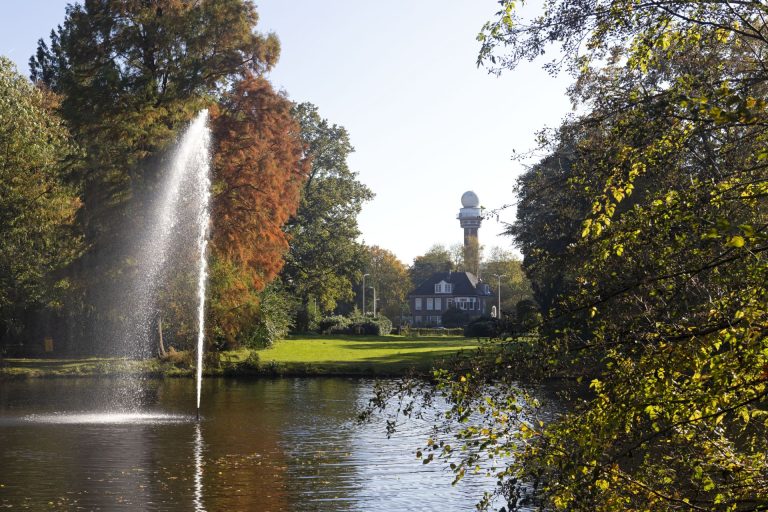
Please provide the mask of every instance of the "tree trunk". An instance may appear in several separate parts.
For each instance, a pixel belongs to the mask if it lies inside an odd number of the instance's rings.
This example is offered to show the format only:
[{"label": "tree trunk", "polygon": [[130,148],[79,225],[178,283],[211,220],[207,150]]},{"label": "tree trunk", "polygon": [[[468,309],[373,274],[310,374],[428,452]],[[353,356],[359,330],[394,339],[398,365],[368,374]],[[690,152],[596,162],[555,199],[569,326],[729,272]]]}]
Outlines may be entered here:
[{"label": "tree trunk", "polygon": [[161,314],[158,318],[158,353],[161,358],[165,358],[167,354],[164,346],[163,338],[162,319]]}]

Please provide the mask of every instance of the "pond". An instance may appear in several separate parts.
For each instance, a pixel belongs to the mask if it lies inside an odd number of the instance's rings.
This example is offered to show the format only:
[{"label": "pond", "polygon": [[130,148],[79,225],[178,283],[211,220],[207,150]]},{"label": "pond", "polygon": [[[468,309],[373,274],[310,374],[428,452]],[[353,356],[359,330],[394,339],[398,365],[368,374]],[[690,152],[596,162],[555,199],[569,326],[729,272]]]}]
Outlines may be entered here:
[{"label": "pond", "polygon": [[0,382],[0,508],[39,510],[293,511],[298,510],[331,511],[463,511],[472,509],[484,490],[493,489],[494,481],[483,477],[471,477],[452,487],[450,473],[440,464],[422,465],[414,453],[428,436],[430,424],[411,420],[399,434],[387,440],[383,420],[358,425],[355,415],[372,394],[373,381],[331,378],[258,380],[250,381],[211,379],[204,382],[201,422],[197,423],[190,411],[196,400],[193,380],[171,379],[146,382],[145,415],[124,417],[93,414],[108,409],[110,392],[121,385],[117,380],[80,378]]}]

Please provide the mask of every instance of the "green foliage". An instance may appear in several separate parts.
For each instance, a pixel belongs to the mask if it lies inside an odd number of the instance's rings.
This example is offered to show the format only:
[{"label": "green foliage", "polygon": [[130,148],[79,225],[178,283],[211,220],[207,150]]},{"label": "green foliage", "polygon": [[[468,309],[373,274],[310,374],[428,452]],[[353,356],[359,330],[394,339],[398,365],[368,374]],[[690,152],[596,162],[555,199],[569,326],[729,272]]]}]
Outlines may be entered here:
[{"label": "green foliage", "polygon": [[[565,61],[578,78],[570,93],[580,111],[557,131],[541,136],[549,156],[528,171],[519,183],[520,217],[511,231],[517,238],[543,314],[542,338],[509,342],[487,347],[472,358],[435,374],[436,388],[405,382],[379,395],[376,400],[405,399],[398,410],[413,410],[406,398],[416,392],[430,404],[438,393],[452,405],[438,420],[453,431],[461,442],[455,447],[436,434],[419,453],[425,462],[444,460],[458,479],[481,467],[496,477],[509,509],[529,507],[577,511],[670,510],[746,511],[768,508],[768,270],[765,254],[768,248],[767,97],[765,4],[759,3],[693,2],[640,3],[628,1],[548,2],[544,14],[530,21],[519,20],[511,0],[480,36],[484,45],[481,57],[501,69],[540,55],[551,42],[563,44]],[[564,412],[548,415],[516,381],[534,376],[566,377]]]},{"label": "green foliage", "polygon": [[349,317],[337,315],[324,318],[320,323],[320,333],[331,334],[359,335],[374,336],[385,336],[391,333],[392,329],[392,322],[383,315],[379,315],[375,318],[371,316],[363,316],[357,311]]},{"label": "green foliage", "polygon": [[388,318],[382,315],[378,315],[375,319],[375,323],[377,327],[377,331],[374,335],[383,336],[389,335],[392,331],[392,321]]},{"label": "green foliage", "polygon": [[[365,260],[365,249],[357,240],[360,233],[357,222],[363,203],[373,197],[372,192],[357,179],[357,173],[348,167],[347,158],[353,150],[346,129],[329,123],[319,115],[317,107],[308,102],[294,106],[294,115],[301,126],[301,136],[306,146],[306,156],[311,162],[310,174],[305,184],[298,211],[285,228],[291,239],[289,251],[281,276],[284,283],[301,302],[301,309],[317,308],[321,313],[333,311],[338,301],[353,299],[353,284],[360,280]],[[297,325],[297,331],[308,331],[309,325]]]},{"label": "green foliage", "polygon": [[469,322],[469,314],[465,311],[455,307],[451,306],[443,313],[441,319],[442,321],[442,325],[448,328],[464,327]]},{"label": "green foliage", "polygon": [[464,328],[409,328],[407,332],[410,335],[418,337],[443,337],[448,336],[452,337],[464,335]]},{"label": "green foliage", "polygon": [[337,333],[346,331],[352,321],[348,317],[341,315],[334,315],[332,316],[325,317],[318,322],[318,332],[321,334],[326,334]]},{"label": "green foliage", "polygon": [[430,277],[437,272],[444,272],[455,269],[454,259],[450,251],[443,245],[436,244],[429,249],[424,255],[418,256],[414,259],[413,263],[409,269],[413,289],[417,287]]},{"label": "green foliage", "polygon": [[0,56],[0,224],[2,231],[0,238],[0,346],[21,339],[22,334],[32,332],[41,338],[44,334],[38,327],[51,321],[51,313],[61,309],[71,283],[61,272],[82,250],[82,239],[74,225],[74,217],[80,205],[76,193],[78,189],[68,183],[69,171],[66,161],[78,153],[64,124],[54,111],[57,98],[35,87],[19,74],[8,59]]},{"label": "green foliage", "polygon": [[251,370],[260,370],[260,362],[261,364],[259,353],[256,351],[251,350],[249,353],[247,358],[243,361],[242,365],[244,365],[246,369]]},{"label": "green foliage", "polygon": [[295,305],[295,299],[280,287],[279,283],[273,283],[262,292],[258,310],[258,319],[251,334],[246,340],[245,345],[250,348],[269,347],[277,341],[285,338],[293,325]]},{"label": "green foliage", "polygon": [[531,332],[541,325],[542,321],[542,317],[536,304],[530,300],[526,299],[518,302],[515,308],[515,323],[522,332]]},{"label": "green foliage", "polygon": [[340,332],[340,334],[362,335],[371,336],[384,336],[390,334],[392,327],[392,322],[384,316],[378,316],[377,318],[369,317],[352,319],[350,324],[344,332]]},{"label": "green foliage", "polygon": [[[366,286],[375,287],[377,304],[376,310],[383,315],[398,318],[407,307],[407,294],[409,293],[411,284],[407,268],[392,252],[377,246],[367,247],[367,264],[365,268],[369,275],[366,281]],[[373,294],[368,291],[366,303],[372,311]]]},{"label": "green foliage", "polygon": [[[494,246],[481,264],[481,276],[498,293],[497,288],[500,280],[501,285],[501,296],[502,300],[501,309],[502,313],[513,311],[516,303],[521,300],[531,297],[532,293],[531,284],[524,271],[522,263],[519,258],[511,251],[502,249]],[[517,214],[520,215],[520,209]]]},{"label": "green foliage", "polygon": [[499,320],[495,318],[482,316],[473,320],[467,324],[464,330],[464,336],[472,338],[498,338],[501,332],[501,328]]}]

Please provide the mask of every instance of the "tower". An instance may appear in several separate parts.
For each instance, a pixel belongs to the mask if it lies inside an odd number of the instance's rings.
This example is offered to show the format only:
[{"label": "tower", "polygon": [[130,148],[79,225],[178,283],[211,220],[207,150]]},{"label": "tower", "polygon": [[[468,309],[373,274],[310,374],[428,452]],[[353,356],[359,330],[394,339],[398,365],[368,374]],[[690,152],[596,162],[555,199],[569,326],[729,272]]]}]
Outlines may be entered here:
[{"label": "tower", "polygon": [[483,218],[483,208],[481,208],[478,196],[472,191],[467,191],[462,195],[461,200],[462,206],[457,217],[460,222],[460,226],[464,229],[464,258],[466,269],[476,275],[479,273],[479,248],[478,231],[481,225]]}]

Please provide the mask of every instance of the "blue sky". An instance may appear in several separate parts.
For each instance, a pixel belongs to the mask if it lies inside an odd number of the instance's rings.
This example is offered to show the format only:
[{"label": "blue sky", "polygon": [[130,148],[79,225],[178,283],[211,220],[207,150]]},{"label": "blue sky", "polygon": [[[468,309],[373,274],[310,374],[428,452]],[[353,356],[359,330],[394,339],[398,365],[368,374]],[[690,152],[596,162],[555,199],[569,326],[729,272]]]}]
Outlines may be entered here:
[{"label": "blue sky", "polygon": [[[371,0],[292,0],[263,0],[257,3],[260,16],[259,30],[276,32],[282,43],[282,56],[270,79],[294,100],[315,103],[324,117],[347,128],[356,149],[349,162],[377,197],[365,206],[359,219],[364,241],[393,251],[406,265],[436,242],[449,245],[463,241],[457,218],[461,194],[470,188],[480,196],[482,206],[492,209],[513,201],[513,183],[524,167],[511,159],[512,153],[533,149],[536,131],[546,126],[557,126],[570,107],[565,91],[570,79],[565,75],[553,78],[540,69],[540,63],[527,64],[498,78],[475,66],[478,43],[474,39],[485,21],[491,19],[498,6],[494,0],[392,0],[384,3]],[[12,58],[24,74],[37,41],[64,19],[65,0],[28,0],[9,2],[0,21],[0,53]],[[511,240],[499,235],[504,225],[488,219],[479,233],[484,247],[511,247]],[[500,219],[513,221],[514,211],[506,211]]]}]

